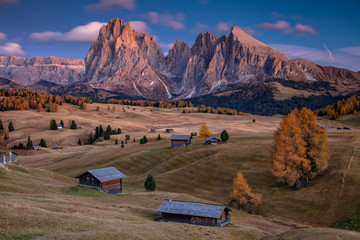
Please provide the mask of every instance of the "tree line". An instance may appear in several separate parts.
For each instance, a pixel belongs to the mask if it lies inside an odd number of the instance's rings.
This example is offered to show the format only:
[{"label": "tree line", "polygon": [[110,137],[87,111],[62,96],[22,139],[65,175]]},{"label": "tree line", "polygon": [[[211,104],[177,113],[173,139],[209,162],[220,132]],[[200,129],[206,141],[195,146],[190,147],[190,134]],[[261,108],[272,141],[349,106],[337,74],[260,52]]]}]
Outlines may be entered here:
[{"label": "tree line", "polygon": [[340,100],[331,105],[329,105],[323,108],[319,109],[315,111],[318,116],[327,116],[330,120],[334,120],[341,116],[342,115],[352,114],[356,114],[360,109],[360,96],[355,96],[355,95],[346,99]]},{"label": "tree line", "polygon": [[45,93],[33,92],[25,90],[0,90],[0,107],[1,111],[22,110],[26,110],[35,109],[40,112],[44,109],[48,112],[54,112],[58,111],[58,105],[62,105],[64,102],[68,103],[82,107],[85,103],[92,103],[91,99],[84,97],[75,97],[68,95],[62,97],[58,95],[54,95]]}]

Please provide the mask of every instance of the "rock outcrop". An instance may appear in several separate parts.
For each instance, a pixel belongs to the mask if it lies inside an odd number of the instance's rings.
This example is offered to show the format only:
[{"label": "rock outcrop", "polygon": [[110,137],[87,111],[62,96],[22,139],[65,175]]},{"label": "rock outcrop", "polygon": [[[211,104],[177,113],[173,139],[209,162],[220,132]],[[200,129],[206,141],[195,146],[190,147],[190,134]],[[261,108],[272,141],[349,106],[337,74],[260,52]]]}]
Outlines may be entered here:
[{"label": "rock outcrop", "polygon": [[104,26],[100,29],[99,36],[93,43],[85,59],[86,65],[86,70],[84,78],[84,82],[90,83],[95,87],[109,90],[113,90],[135,96],[140,96],[152,99],[163,99],[170,98],[173,90],[170,82],[160,71],[164,66],[165,59],[158,43],[149,35],[137,32],[131,29],[129,23],[125,24],[122,19],[112,19],[106,26]]},{"label": "rock outcrop", "polygon": [[77,82],[82,80],[85,69],[85,64],[83,60],[77,59],[69,59],[54,57],[40,58],[42,57],[26,58],[22,57],[6,56],[0,56],[0,76],[3,77],[16,80],[18,82],[25,85],[31,85],[40,80],[44,80],[63,85],[67,85],[72,83]]}]

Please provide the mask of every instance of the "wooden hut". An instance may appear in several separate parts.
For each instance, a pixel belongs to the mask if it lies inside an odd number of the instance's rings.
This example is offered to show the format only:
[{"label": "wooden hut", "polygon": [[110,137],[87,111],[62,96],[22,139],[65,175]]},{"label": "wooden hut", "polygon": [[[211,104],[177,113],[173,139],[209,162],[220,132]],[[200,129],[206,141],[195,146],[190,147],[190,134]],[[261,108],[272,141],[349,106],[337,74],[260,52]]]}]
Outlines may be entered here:
[{"label": "wooden hut", "polygon": [[82,186],[92,187],[93,188],[97,188],[104,192],[106,192],[112,194],[118,194],[122,193],[122,179],[126,178],[126,176],[115,168],[113,167],[107,167],[109,168],[105,168],[89,170],[78,176],[75,178],[79,178],[79,185]]},{"label": "wooden hut", "polygon": [[156,132],[156,129],[155,128],[151,128],[151,132]]},{"label": "wooden hut", "polygon": [[221,144],[223,143],[220,139],[213,135],[205,139],[205,143],[207,144],[218,145],[216,144]]},{"label": "wooden hut", "polygon": [[11,150],[10,151],[6,150],[0,150],[0,164],[10,165],[12,163],[16,163],[17,161],[16,157],[18,156],[16,155],[20,155],[19,154]]},{"label": "wooden hut", "polygon": [[229,207],[225,206],[209,204],[194,202],[176,201],[169,199],[165,199],[162,203],[158,209],[157,212],[161,213],[160,220],[166,222],[176,222],[207,226],[215,226],[222,227],[230,223],[230,213],[231,209]]},{"label": "wooden hut", "polygon": [[191,145],[191,135],[171,135],[170,139],[171,141],[171,147],[174,148],[182,147]]},{"label": "wooden hut", "polygon": [[175,131],[172,129],[166,129],[166,133],[173,133]]}]

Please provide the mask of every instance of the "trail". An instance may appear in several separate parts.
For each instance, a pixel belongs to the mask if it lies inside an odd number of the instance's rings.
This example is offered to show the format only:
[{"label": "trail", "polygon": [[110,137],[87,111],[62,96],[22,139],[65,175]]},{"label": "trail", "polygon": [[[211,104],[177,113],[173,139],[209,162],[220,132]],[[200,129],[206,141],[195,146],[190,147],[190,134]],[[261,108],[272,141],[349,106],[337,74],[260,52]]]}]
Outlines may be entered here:
[{"label": "trail", "polygon": [[358,143],[356,143],[353,149],[352,154],[349,161],[347,166],[343,173],[342,172],[341,181],[341,185],[340,190],[338,196],[336,200],[335,208],[333,213],[332,222],[334,222],[334,220],[336,213],[336,209],[338,208],[341,198],[345,184],[345,177],[347,173],[350,169],[355,155],[359,145],[359,141]]}]

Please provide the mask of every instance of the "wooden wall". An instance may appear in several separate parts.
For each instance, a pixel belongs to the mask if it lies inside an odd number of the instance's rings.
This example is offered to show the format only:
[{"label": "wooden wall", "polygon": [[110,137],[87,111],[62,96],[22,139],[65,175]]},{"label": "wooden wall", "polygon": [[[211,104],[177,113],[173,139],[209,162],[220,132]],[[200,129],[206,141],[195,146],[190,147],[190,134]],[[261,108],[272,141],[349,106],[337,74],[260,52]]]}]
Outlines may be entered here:
[{"label": "wooden wall", "polygon": [[121,193],[122,191],[122,179],[118,179],[116,180],[105,182],[102,183],[101,188],[102,191],[107,192],[112,194]]}]

